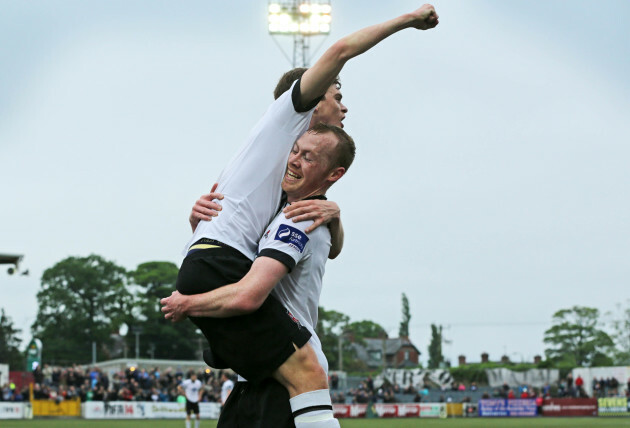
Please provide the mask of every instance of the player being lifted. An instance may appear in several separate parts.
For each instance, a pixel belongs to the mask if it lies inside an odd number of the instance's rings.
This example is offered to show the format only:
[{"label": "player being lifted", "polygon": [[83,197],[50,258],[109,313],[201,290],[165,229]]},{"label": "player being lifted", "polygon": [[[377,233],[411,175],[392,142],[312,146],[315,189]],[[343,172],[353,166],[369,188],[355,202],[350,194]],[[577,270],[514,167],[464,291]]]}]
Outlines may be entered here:
[{"label": "player being lifted", "polygon": [[[286,272],[286,266],[271,257],[260,257],[252,264],[259,239],[280,206],[281,193],[280,186],[284,175],[289,149],[308,128],[318,122],[340,125],[345,115],[337,85],[333,84],[344,63],[369,49],[387,37],[405,28],[428,29],[438,24],[438,18],[432,6],[426,5],[416,11],[361,30],[336,42],[317,62],[292,84],[289,90],[279,96],[253,130],[245,146],[222,173],[218,180],[223,198],[221,215],[212,222],[201,222],[195,232],[178,278],[177,289],[183,295],[199,294],[238,281],[279,280]],[[305,345],[312,334],[293,319],[276,299],[270,296],[255,312],[242,316],[227,318],[190,317],[208,338],[214,359],[231,368],[248,380],[256,382],[272,375],[287,388],[292,398],[315,392],[327,391],[327,379],[312,348]],[[330,398],[318,393],[319,398],[304,400],[309,406],[302,410],[330,408]],[[339,426],[329,411],[329,417],[317,417],[317,422],[303,426],[316,427]],[[300,175],[289,171],[289,179],[299,183]],[[242,308],[231,316],[257,309]],[[332,172],[332,182],[341,177]]]}]

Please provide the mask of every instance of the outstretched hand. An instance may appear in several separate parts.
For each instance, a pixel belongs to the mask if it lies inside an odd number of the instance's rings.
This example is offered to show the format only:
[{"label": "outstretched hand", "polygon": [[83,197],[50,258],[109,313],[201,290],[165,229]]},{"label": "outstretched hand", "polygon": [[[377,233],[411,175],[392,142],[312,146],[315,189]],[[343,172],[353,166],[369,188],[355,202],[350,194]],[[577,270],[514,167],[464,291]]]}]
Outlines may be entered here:
[{"label": "outstretched hand", "polygon": [[216,217],[222,209],[221,205],[214,200],[221,200],[225,197],[220,193],[215,193],[218,183],[215,183],[212,188],[210,193],[203,195],[198,199],[193,207],[189,217],[189,221],[193,231],[194,232],[200,220],[211,221],[212,217]]},{"label": "outstretched hand", "polygon": [[165,319],[170,320],[174,323],[182,321],[187,318],[185,311],[184,305],[186,298],[186,296],[181,295],[178,291],[174,291],[169,297],[161,299],[160,303],[162,306],[161,310],[164,314]]},{"label": "outstretched hand", "polygon": [[313,220],[313,224],[304,230],[307,234],[311,232],[321,225],[329,223],[334,220],[339,220],[340,216],[340,208],[335,202],[322,200],[306,200],[295,202],[283,209],[283,211],[287,219],[293,219],[293,222],[298,222],[308,220]]},{"label": "outstretched hand", "polygon": [[436,12],[434,7],[430,4],[426,4],[410,14],[414,17],[411,27],[421,30],[425,30],[433,28],[438,25],[439,21],[439,17]]}]

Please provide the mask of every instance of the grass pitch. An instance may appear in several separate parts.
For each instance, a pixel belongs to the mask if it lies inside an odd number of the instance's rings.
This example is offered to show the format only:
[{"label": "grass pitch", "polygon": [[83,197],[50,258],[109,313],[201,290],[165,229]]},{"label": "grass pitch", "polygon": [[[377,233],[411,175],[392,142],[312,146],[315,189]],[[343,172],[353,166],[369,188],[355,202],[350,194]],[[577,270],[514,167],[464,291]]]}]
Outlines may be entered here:
[{"label": "grass pitch", "polygon": [[[340,419],[341,428],[448,428],[452,427],[475,428],[553,428],[558,427],[585,428],[630,427],[630,418],[614,417],[574,418],[542,418],[510,418],[430,419],[425,418],[383,419]],[[39,419],[35,420],[0,420],[0,427],[5,428],[184,428],[184,420],[97,420],[75,419]],[[215,428],[217,421],[202,420],[201,428]]]}]

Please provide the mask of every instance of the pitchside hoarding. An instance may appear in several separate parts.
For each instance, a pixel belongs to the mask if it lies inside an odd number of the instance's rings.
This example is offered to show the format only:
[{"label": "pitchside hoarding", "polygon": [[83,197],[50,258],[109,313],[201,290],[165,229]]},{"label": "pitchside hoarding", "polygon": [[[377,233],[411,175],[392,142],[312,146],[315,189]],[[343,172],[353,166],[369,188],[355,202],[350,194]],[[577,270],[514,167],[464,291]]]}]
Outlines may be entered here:
[{"label": "pitchside hoarding", "polygon": [[628,405],[628,399],[625,397],[611,397],[607,398],[598,398],[598,410],[599,416],[630,416],[630,413]]},{"label": "pitchside hoarding", "polygon": [[478,402],[479,416],[486,417],[508,417],[513,416],[524,417],[537,416],[537,407],[534,399],[483,399]]},{"label": "pitchside hoarding", "polygon": [[25,403],[12,403],[0,402],[0,419],[21,419],[25,417]]},{"label": "pitchside hoarding", "polygon": [[545,399],[543,403],[542,412],[542,416],[598,416],[598,404],[597,399],[593,398],[584,399],[564,398],[553,398],[549,399]]},{"label": "pitchside hoarding", "polygon": [[[445,403],[427,403],[391,404],[379,403],[372,405],[372,410],[374,414],[381,418],[396,417],[416,417],[444,418],[447,416]],[[335,418],[364,418],[367,414],[367,404],[354,404],[350,405],[340,404],[333,404],[333,411]]]},{"label": "pitchside hoarding", "polygon": [[[92,401],[83,404],[83,417],[87,419],[183,419],[185,416],[185,404],[174,402],[130,402],[126,401],[114,402],[106,402]],[[199,403],[201,419],[218,419],[221,406],[217,403]]]}]

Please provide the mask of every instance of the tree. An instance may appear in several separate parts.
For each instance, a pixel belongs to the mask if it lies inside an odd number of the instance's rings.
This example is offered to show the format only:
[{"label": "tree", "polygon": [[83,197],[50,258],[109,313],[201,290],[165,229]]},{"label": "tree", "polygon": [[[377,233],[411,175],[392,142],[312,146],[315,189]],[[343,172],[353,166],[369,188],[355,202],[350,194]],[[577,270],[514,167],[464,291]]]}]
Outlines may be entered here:
[{"label": "tree", "polygon": [[435,324],[431,324],[431,340],[428,349],[429,359],[428,364],[428,368],[439,368],[444,361],[444,357],[442,353],[442,344],[443,340],[442,333],[442,326],[436,326]]},{"label": "tree", "polygon": [[574,306],[574,307],[557,311],[553,316],[552,327],[545,331],[544,343],[552,345],[544,351],[547,358],[562,366],[588,366],[606,364],[611,360],[605,356],[613,345],[613,341],[607,333],[598,327],[599,323],[599,311],[594,308]]},{"label": "tree", "polygon": [[341,312],[330,310],[325,310],[321,305],[318,309],[318,320],[316,332],[322,344],[322,348],[331,369],[337,369],[339,366],[339,344],[342,344],[343,365],[345,369],[350,369],[354,361],[354,354],[350,340],[344,339],[344,335],[349,322],[349,317]]},{"label": "tree", "polygon": [[41,282],[41,288],[37,294],[39,307],[36,319],[31,328],[34,335],[42,340],[44,347],[44,359],[53,363],[64,364],[91,361],[92,342],[96,342],[97,348],[107,356],[112,333],[118,329],[130,304],[130,294],[127,288],[127,273],[125,269],[97,255],[91,255],[87,257],[68,257],[44,272]]},{"label": "tree", "polygon": [[[159,303],[160,299],[168,296],[174,291],[178,273],[178,269],[176,265],[170,262],[153,261],[140,264],[131,274],[134,282],[140,289],[136,301],[140,312],[138,317],[127,322],[131,327],[139,327],[143,330],[140,339],[140,355],[144,357],[171,359],[198,359],[200,347],[206,347],[206,339],[200,334],[196,334],[197,328],[192,322],[188,320],[175,324],[165,319]],[[127,339],[128,349],[136,338],[130,335]]]},{"label": "tree", "polygon": [[12,320],[5,314],[4,307],[0,311],[0,362],[8,364],[11,369],[23,370],[25,362],[22,354],[19,350],[19,346],[22,340],[22,339],[17,336],[20,334],[21,330],[14,328]]},{"label": "tree", "polygon": [[630,365],[630,300],[627,300],[627,308],[623,308],[621,304],[616,305],[619,312],[616,318],[612,319],[611,325],[613,332],[612,336],[615,343],[614,358],[613,364],[618,365]]},{"label": "tree", "polygon": [[399,337],[409,337],[409,323],[411,318],[408,299],[405,293],[402,293],[402,320],[400,324],[399,333]]},{"label": "tree", "polygon": [[345,328],[345,332],[351,334],[356,342],[360,342],[366,338],[388,338],[388,335],[384,328],[378,324],[368,320],[362,320],[364,321],[353,322],[348,324]]}]

